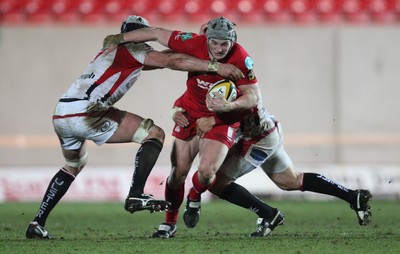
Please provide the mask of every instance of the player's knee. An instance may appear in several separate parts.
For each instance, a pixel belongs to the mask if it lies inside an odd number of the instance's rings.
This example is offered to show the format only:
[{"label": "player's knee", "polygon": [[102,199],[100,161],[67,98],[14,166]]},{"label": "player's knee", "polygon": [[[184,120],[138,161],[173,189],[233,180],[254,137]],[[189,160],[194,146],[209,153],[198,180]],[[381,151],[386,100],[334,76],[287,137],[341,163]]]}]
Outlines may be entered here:
[{"label": "player's knee", "polygon": [[163,143],[165,136],[165,134],[163,130],[159,127],[155,125],[154,126],[154,121],[151,119],[143,119],[140,124],[138,128],[135,132],[132,138],[132,141],[137,143],[141,143],[146,139],[152,138],[156,138],[160,140]]},{"label": "player's knee", "polygon": [[200,182],[204,184],[211,184],[215,177],[215,174],[213,170],[204,170],[200,168],[198,170],[198,177]]},{"label": "player's knee", "polygon": [[295,174],[290,177],[282,178],[281,177],[280,181],[275,182],[278,187],[283,190],[288,191],[296,190],[300,190],[301,188],[302,183],[301,174]]},{"label": "player's knee", "polygon": [[153,138],[157,139],[162,143],[164,143],[165,137],[165,133],[163,129],[156,125],[153,125],[150,130],[149,134],[147,135],[146,139],[150,139]]},{"label": "player's knee", "polygon": [[168,185],[172,188],[177,189],[181,186],[184,185],[185,181],[187,177],[187,173],[174,173],[168,177]]},{"label": "player's knee", "polygon": [[74,160],[70,159],[66,159],[66,166],[65,168],[67,171],[75,176],[77,176],[86,165],[88,161],[88,153],[86,152],[81,158]]}]

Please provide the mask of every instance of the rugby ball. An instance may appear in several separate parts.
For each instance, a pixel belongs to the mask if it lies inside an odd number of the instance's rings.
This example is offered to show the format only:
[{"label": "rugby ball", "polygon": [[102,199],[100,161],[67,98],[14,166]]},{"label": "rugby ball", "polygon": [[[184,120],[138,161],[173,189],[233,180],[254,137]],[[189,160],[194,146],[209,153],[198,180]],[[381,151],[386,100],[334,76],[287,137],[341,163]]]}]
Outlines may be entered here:
[{"label": "rugby ball", "polygon": [[229,102],[234,101],[237,97],[237,89],[235,85],[231,80],[225,79],[223,80],[221,80],[213,84],[210,88],[208,92],[212,98],[216,98],[215,97],[214,93],[217,93],[221,95]]}]

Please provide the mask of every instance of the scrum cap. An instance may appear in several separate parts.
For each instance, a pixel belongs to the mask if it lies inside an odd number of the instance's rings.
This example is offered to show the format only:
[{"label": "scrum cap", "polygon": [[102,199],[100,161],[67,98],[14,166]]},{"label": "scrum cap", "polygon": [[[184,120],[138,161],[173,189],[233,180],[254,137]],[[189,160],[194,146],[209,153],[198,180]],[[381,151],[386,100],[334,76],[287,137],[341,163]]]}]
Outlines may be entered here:
[{"label": "scrum cap", "polygon": [[134,15],[130,15],[132,16],[128,16],[124,21],[121,26],[121,33],[123,33],[138,29],[150,26],[148,21],[143,17]]},{"label": "scrum cap", "polygon": [[236,42],[237,38],[236,32],[234,28],[237,25],[225,17],[221,16],[222,17],[219,17],[209,21],[207,25],[206,35],[207,39],[211,39],[212,38],[214,39],[229,40],[233,42]]}]

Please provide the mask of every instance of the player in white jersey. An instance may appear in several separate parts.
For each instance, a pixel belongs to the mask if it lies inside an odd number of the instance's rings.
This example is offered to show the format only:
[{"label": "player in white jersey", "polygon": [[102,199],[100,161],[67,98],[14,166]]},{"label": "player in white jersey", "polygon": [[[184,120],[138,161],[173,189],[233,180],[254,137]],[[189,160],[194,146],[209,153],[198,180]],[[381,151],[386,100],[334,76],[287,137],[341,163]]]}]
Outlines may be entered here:
[{"label": "player in white jersey", "polygon": [[[135,158],[135,167],[129,192],[125,202],[125,209],[131,213],[142,210],[159,211],[165,210],[169,205],[167,201],[153,199],[150,195],[143,193],[146,181],[158,157],[163,145],[165,132],[150,119],[145,119],[138,115],[112,107],[132,86],[138,78],[145,66],[160,68],[167,68],[185,71],[215,72],[224,77],[236,80],[243,78],[242,72],[234,66],[229,64],[222,64],[216,65],[208,61],[201,60],[187,55],[155,51],[152,47],[144,43],[126,43],[121,45],[114,51],[106,55],[103,49],[98,53],[81,76],[75,81],[61,98],[55,108],[53,118],[54,129],[59,139],[66,163],[51,180],[35,218],[28,226],[26,233],[26,238],[52,238],[44,227],[51,211],[67,191],[75,178],[87,163],[86,141],[90,140],[99,145],[106,143],[120,143],[133,142],[141,144]],[[121,28],[122,33],[150,26],[145,18],[138,16],[129,16],[123,23]]]},{"label": "player in white jersey", "polygon": [[[257,168],[260,167],[279,188],[289,191],[294,190],[309,191],[334,196],[348,202],[351,208],[355,211],[360,225],[364,226],[368,224],[371,214],[369,202],[372,196],[368,190],[351,190],[319,174],[296,171],[290,158],[284,149],[282,125],[264,108],[260,94],[257,108],[251,112],[233,112],[223,118],[217,116],[198,119],[197,126],[201,133],[205,133],[215,125],[227,124],[226,119],[230,121],[241,121],[239,135],[234,145],[230,150],[222,165],[217,172],[217,180],[210,190],[214,194],[232,203],[259,213],[266,204],[259,199],[255,197],[244,188],[235,182],[235,180]],[[282,224],[284,217],[278,214],[273,218],[266,218],[261,216],[257,221],[258,229],[250,236],[257,237],[269,235],[276,226]],[[225,108],[229,108],[229,103],[221,97],[215,98],[207,97],[207,106],[215,112],[223,113]]]}]

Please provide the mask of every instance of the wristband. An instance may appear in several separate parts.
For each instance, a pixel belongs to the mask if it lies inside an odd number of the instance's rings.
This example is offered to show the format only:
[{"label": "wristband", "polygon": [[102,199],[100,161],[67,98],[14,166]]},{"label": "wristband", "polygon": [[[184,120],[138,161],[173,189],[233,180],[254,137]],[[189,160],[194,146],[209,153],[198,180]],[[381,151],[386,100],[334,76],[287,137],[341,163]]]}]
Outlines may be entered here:
[{"label": "wristband", "polygon": [[210,61],[208,64],[208,71],[211,72],[216,72],[218,71],[219,63],[220,62],[214,61]]}]

